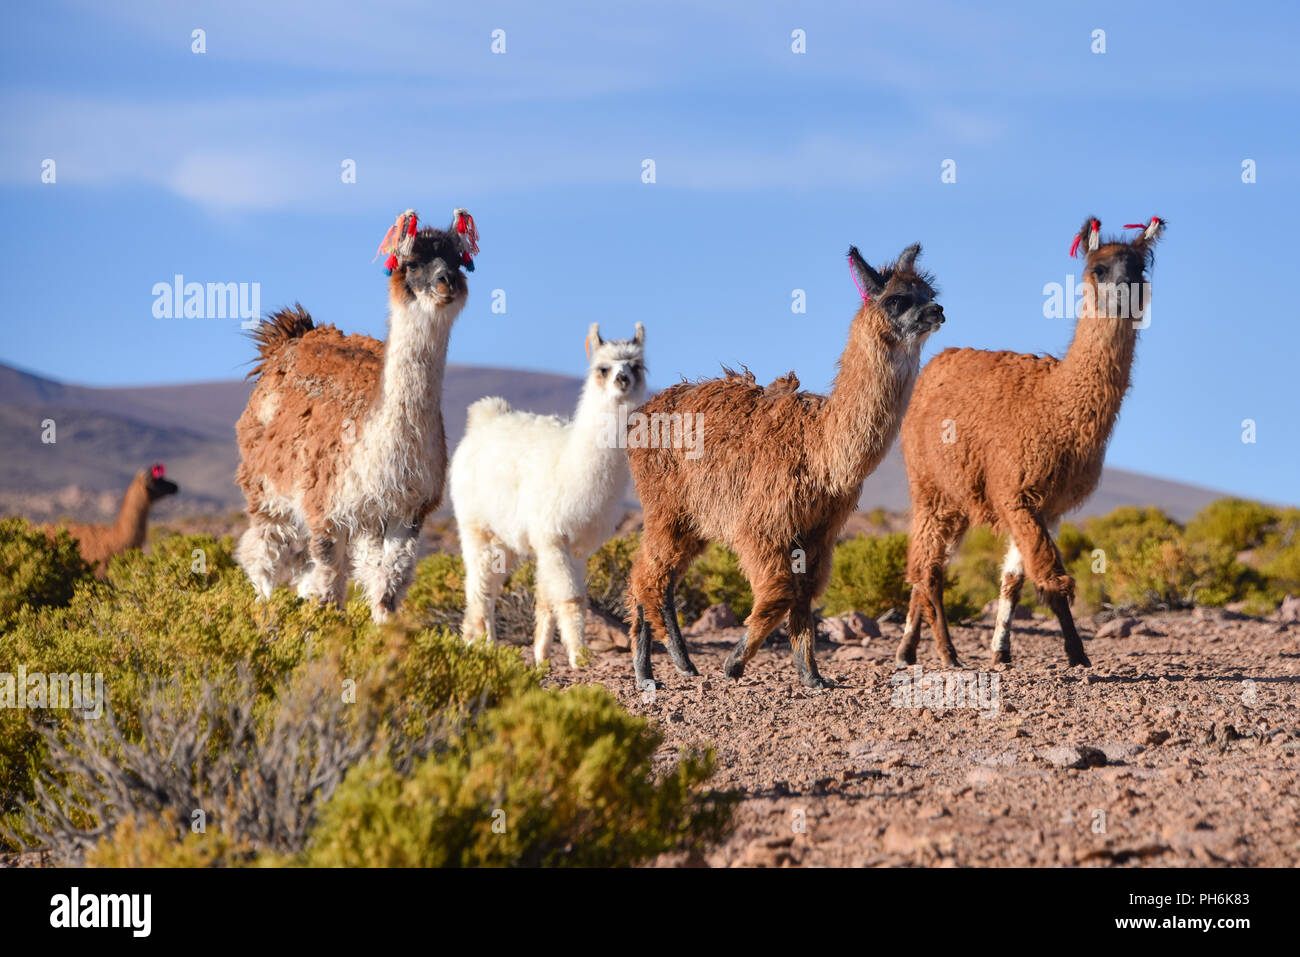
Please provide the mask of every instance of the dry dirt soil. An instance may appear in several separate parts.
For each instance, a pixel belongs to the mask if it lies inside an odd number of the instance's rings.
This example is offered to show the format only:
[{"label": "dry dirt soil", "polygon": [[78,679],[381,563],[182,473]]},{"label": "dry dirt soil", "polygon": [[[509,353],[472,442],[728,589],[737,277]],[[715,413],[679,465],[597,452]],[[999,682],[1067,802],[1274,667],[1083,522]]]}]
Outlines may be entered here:
[{"label": "dry dirt soil", "polygon": [[[960,866],[1297,866],[1300,852],[1300,627],[1201,611],[1146,618],[1131,637],[1087,640],[1092,669],[1066,668],[1055,621],[1017,621],[1013,664],[994,669],[987,665],[991,623],[956,627],[953,636],[959,655],[990,692],[997,675],[996,709],[905,707],[893,662],[898,625],[882,625],[883,636],[860,644],[817,643],[819,667],[838,687],[814,696],[798,686],[786,641],[769,641],[739,683],[722,678],[721,661],[742,630],[728,629],[687,638],[700,678],[681,677],[656,644],[653,669],[666,688],[650,694],[635,690],[627,651],[596,652],[593,666],[575,676],[552,647],[552,682],[563,687],[576,681],[603,683],[632,711],[657,721],[666,738],[659,758],[670,763],[681,746],[711,744],[717,756],[716,786],[743,792],[734,835],[699,861],[664,856],[663,866],[864,866],[887,865]],[[927,632],[918,659],[926,675],[940,670]]]}]

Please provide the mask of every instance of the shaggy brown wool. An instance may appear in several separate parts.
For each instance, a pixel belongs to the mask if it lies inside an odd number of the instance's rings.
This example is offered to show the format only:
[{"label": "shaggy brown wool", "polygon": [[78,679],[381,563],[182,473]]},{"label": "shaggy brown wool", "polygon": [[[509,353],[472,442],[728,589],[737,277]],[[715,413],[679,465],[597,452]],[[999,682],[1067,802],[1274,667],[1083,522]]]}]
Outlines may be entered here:
[{"label": "shaggy brown wool", "polygon": [[[676,623],[673,592],[683,573],[711,540],[733,548],[754,591],[754,608],[746,623],[747,632],[726,664],[727,675],[736,678],[787,612],[796,666],[806,687],[826,688],[813,659],[814,620],[811,602],[826,587],[835,535],[854,508],[865,477],[878,465],[894,438],[916,371],[921,340],[943,320],[931,287],[912,265],[919,247],[912,248],[895,268],[869,273],[882,283],[854,317],[831,395],[802,392],[793,372],[762,388],[748,372],[695,383],[684,382],[659,393],[638,410],[647,415],[693,415],[701,432],[701,455],[690,459],[683,448],[629,448],[631,471],[643,506],[644,530],[629,582],[634,606],[631,638],[639,686],[652,682],[648,661],[651,634],[662,636],[679,672],[695,674]],[[904,293],[917,295],[911,312],[891,318],[880,304]]]},{"label": "shaggy brown wool", "polygon": [[[1048,530],[1063,514],[1087,499],[1099,481],[1107,443],[1129,384],[1138,326],[1131,309],[1126,314],[1098,290],[1098,283],[1143,283],[1164,222],[1155,222],[1132,242],[1110,241],[1087,253],[1082,278],[1088,288],[1072,342],[1064,359],[1002,351],[948,349],[930,361],[919,376],[899,435],[908,473],[913,514],[907,574],[913,589],[908,617],[896,657],[899,664],[914,664],[922,617],[930,624],[941,660],[948,666],[958,666],[943,608],[944,566],[970,525],[986,524],[1010,535],[1013,545],[1004,573],[994,648],[995,661],[1010,662],[1009,627],[1026,572],[1061,622],[1069,663],[1089,666],[1069,609],[1075,588]],[[1088,219],[1079,237],[1086,242],[1094,220]]]},{"label": "shaggy brown wool", "polygon": [[108,562],[114,556],[143,546],[146,536],[149,511],[153,502],[178,491],[177,485],[154,473],[162,467],[156,465],[138,472],[126,491],[115,523],[110,526],[85,524],[73,524],[46,529],[52,538],[60,527],[65,528],[77,542],[82,557],[93,569],[96,576],[102,579],[106,577]]}]

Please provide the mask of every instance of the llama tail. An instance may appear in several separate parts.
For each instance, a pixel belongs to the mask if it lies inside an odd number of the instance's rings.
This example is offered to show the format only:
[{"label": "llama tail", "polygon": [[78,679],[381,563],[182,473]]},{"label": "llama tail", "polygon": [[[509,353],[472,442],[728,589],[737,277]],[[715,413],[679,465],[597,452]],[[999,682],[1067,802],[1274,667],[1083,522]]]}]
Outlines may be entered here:
[{"label": "llama tail", "polygon": [[310,315],[298,302],[292,307],[283,309],[271,314],[254,329],[251,334],[259,353],[260,359],[246,378],[256,378],[263,372],[269,359],[281,346],[290,340],[301,337],[314,328],[314,323]]},{"label": "llama tail", "polygon": [[477,400],[468,407],[467,414],[467,431],[471,430],[481,423],[496,417],[509,413],[511,409],[507,401],[501,397],[489,396]]}]

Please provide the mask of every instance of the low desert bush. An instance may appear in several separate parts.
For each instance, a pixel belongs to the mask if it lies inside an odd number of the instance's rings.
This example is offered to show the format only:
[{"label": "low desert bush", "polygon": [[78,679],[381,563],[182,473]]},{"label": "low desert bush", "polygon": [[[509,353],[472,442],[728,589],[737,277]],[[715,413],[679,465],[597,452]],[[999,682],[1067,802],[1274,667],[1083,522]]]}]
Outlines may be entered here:
[{"label": "low desert bush", "polygon": [[72,598],[76,585],[88,577],[90,569],[82,559],[74,541],[64,529],[53,539],[21,518],[0,519],[0,635],[6,631],[24,608],[36,609],[66,605]]},{"label": "low desert bush", "polygon": [[653,761],[663,737],[643,719],[628,714],[603,688],[590,686],[555,692],[534,689],[489,712],[445,750],[433,752],[404,775],[384,757],[373,758],[356,767],[325,808],[304,860],[312,866],[607,866],[633,864],[668,850],[691,849],[723,837],[735,798],[701,789],[713,768],[710,754],[685,754],[668,773],[656,776]]},{"label": "low desert bush", "polygon": [[718,543],[711,543],[687,571],[676,591],[679,612],[683,623],[692,623],[710,606],[720,604],[728,606],[739,621],[744,621],[753,609],[753,595],[749,583],[741,569],[738,557],[729,549]]},{"label": "low desert bush", "polygon": [[897,609],[901,614],[907,611],[909,591],[906,579],[908,536],[904,532],[878,536],[859,536],[842,542],[835,548],[831,574],[825,596],[825,614],[836,615],[855,609],[875,618],[888,609]]}]

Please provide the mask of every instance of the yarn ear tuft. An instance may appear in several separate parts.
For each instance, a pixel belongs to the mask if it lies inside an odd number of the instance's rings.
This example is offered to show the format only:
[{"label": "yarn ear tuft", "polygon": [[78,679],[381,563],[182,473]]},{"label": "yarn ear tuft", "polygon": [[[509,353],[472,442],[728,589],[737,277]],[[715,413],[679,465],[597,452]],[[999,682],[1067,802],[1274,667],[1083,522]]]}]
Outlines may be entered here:
[{"label": "yarn ear tuft", "polygon": [[467,271],[474,271],[473,257],[479,253],[479,235],[475,221],[471,214],[465,208],[456,208],[453,212],[453,226],[462,248],[462,264]]},{"label": "yarn ear tuft", "polygon": [[1087,251],[1092,252],[1098,250],[1100,243],[1100,220],[1092,216],[1085,224],[1084,228],[1075,236],[1070,249],[1070,256],[1073,257],[1077,255],[1086,233],[1087,237]]},{"label": "yarn ear tuft", "polygon": [[159,479],[165,477],[165,467],[163,463],[157,463],[152,466],[151,473],[152,478]]}]

